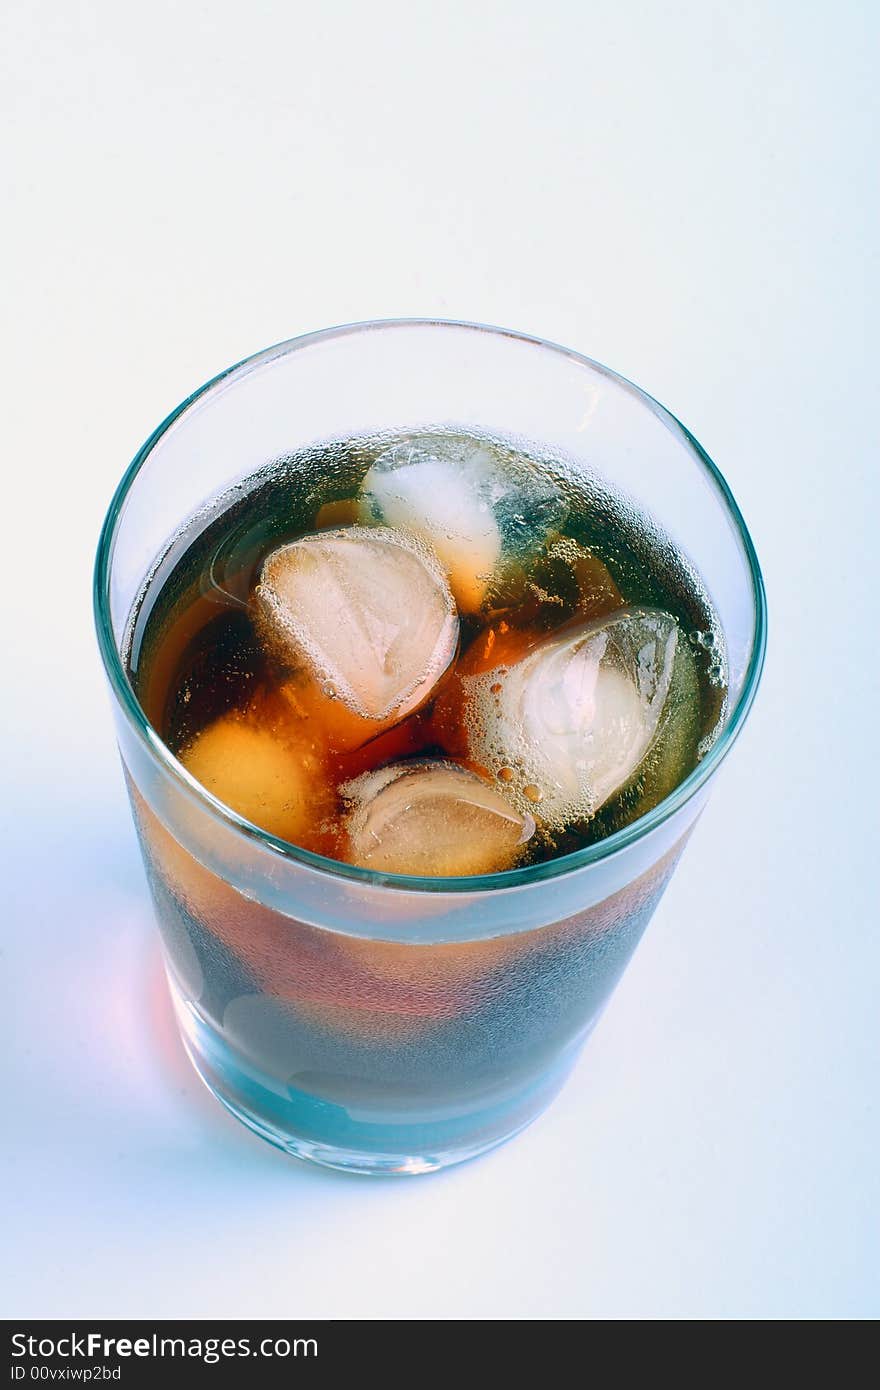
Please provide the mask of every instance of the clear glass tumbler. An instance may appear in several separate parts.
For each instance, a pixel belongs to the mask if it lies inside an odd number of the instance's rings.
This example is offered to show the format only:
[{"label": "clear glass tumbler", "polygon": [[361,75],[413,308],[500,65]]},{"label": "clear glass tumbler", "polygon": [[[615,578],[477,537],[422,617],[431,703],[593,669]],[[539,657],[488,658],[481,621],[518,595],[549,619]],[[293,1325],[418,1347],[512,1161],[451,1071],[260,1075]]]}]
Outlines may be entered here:
[{"label": "clear glass tumbler", "polygon": [[[187,1052],[207,1086],[245,1125],[292,1154],[331,1166],[370,1173],[420,1173],[466,1159],[509,1138],[539,1114],[560,1087],[646,927],[707,796],[712,779],[746,719],[759,680],[765,641],[765,603],[758,564],[740,512],[718,471],[686,428],[645,393],[592,360],[532,337],[472,324],[408,320],[361,324],[308,335],[253,356],[200,389],[169,416],[137,454],[112,501],[100,540],[95,579],[96,628],[112,695],[119,745],[161,934],[172,996]],[[539,447],[638,504],[700,573],[720,618],[727,646],[729,695],[720,735],[690,775],[651,812],[597,844],[540,865],[477,877],[442,879],[376,873],[332,861],[279,841],[220,804],[185,771],[144,716],[127,677],[123,657],[133,609],[181,525],[268,463],[323,441],[440,426],[472,430]]]}]

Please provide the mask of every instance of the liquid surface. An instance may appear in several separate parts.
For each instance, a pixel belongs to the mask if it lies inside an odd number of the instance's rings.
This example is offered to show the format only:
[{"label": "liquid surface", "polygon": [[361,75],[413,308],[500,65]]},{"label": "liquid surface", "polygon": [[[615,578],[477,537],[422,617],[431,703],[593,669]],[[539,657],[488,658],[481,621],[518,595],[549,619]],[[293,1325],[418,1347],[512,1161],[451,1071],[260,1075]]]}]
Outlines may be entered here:
[{"label": "liquid surface", "polygon": [[725,656],[717,621],[697,574],[650,521],[566,465],[520,452],[504,442],[440,432],[334,444],[278,462],[237,487],[181,531],[157,566],[132,617],[128,654],[129,676],[150,722],[197,779],[235,811],[283,840],[378,871],[447,874],[483,873],[540,861],[587,845],[638,818],[673,790],[710,746],[725,706]]}]

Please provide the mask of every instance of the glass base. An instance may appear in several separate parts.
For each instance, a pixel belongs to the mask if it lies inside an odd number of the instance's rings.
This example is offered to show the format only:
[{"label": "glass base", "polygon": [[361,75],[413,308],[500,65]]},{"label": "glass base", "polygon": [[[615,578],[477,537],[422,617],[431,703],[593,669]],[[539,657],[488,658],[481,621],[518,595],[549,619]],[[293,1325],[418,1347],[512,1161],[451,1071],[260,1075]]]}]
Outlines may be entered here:
[{"label": "glass base", "polygon": [[583,1035],[555,1059],[553,1066],[512,1091],[507,1090],[482,1103],[422,1110],[419,1114],[348,1108],[288,1085],[283,1088],[232,1049],[171,984],[171,988],[185,1049],[202,1081],[227,1110],[255,1134],[294,1157],[328,1168],[373,1176],[409,1176],[428,1173],[472,1159],[509,1140],[529,1125],[555,1097],[570,1071],[583,1042]]}]

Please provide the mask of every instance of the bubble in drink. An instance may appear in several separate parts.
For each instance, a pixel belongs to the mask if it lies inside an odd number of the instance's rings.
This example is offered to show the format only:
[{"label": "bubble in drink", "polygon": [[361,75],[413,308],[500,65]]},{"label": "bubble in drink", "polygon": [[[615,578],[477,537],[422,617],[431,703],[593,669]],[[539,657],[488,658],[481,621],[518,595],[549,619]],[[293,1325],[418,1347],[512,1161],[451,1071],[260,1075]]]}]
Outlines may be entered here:
[{"label": "bubble in drink", "polygon": [[416,540],[385,529],[353,528],[311,535],[276,549],[266,558],[255,594],[255,608],[262,637],[278,662],[303,676],[310,687],[303,697],[314,713],[315,697],[327,707],[331,725],[333,702],[338,702],[350,719],[341,721],[347,745],[360,743],[412,712],[424,702],[453,659],[458,642],[458,618],[447,580],[434,556]]},{"label": "bubble in drink", "polygon": [[399,763],[365,774],[341,789],[350,806],[347,829],[350,862],[363,867],[394,873],[454,876],[498,872],[511,867],[534,832],[534,818],[513,808],[508,800],[476,774],[448,761]]},{"label": "bubble in drink", "polygon": [[555,486],[534,467],[527,469],[513,456],[503,458],[489,443],[447,433],[443,436],[419,435],[389,447],[376,459],[364,478],[361,491],[363,518],[401,528],[430,544],[446,569],[460,612],[478,612],[507,555],[521,554],[542,542],[548,530],[563,518],[567,506]]},{"label": "bubble in drink", "polygon": [[[458,678],[458,690],[451,695],[461,722],[469,758],[503,779],[504,793],[522,813],[534,812],[547,828],[556,830],[587,820],[634,776],[655,740],[669,691],[678,640],[677,624],[669,614],[642,608],[625,610],[604,620],[570,627],[530,648],[509,663],[467,675],[467,657]],[[512,779],[504,774],[515,768]]]}]

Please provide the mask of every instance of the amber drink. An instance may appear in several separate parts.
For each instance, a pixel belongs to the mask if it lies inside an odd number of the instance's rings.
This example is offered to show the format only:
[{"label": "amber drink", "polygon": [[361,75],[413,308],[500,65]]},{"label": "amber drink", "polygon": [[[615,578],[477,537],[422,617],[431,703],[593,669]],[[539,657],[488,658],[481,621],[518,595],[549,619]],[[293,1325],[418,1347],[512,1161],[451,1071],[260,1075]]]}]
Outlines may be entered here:
[{"label": "amber drink", "polygon": [[[182,1034],[199,1073],[223,1103],[263,1137],[299,1156],[368,1172],[421,1172],[477,1154],[526,1125],[558,1089],[605,1004],[668,880],[704,797],[706,778],[757,680],[762,598],[750,546],[731,524],[724,603],[738,562],[745,609],[731,649],[731,620],[669,506],[661,516],[628,487],[638,437],[620,442],[627,478],[600,466],[618,422],[596,423],[593,460],[589,423],[571,439],[461,408],[479,392],[452,348],[505,353],[564,359],[563,397],[571,375],[660,424],[694,471],[713,472],[685,431],[627,383],[547,345],[459,325],[386,324],[305,339],[245,364],[213,385],[149,443],[137,470],[168,446],[185,467],[188,419],[192,457],[219,440],[230,474],[176,520],[119,605],[112,651],[143,728],[121,733],[123,759]],[[387,392],[410,392],[424,398],[427,362],[440,370],[433,410],[364,407],[334,433],[325,351],[341,344],[348,368],[368,344],[398,366]],[[325,428],[316,430],[297,382],[298,355],[327,391]],[[252,417],[256,447],[231,458]],[[199,422],[234,408],[234,428]],[[644,442],[646,475],[663,462]]]}]

